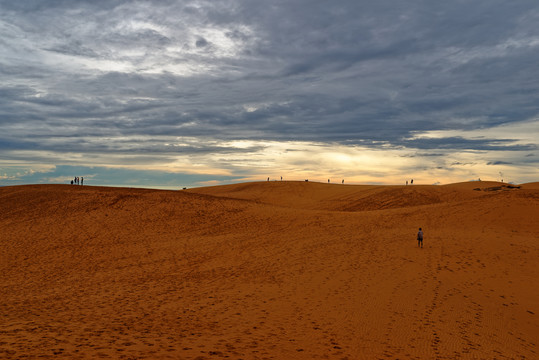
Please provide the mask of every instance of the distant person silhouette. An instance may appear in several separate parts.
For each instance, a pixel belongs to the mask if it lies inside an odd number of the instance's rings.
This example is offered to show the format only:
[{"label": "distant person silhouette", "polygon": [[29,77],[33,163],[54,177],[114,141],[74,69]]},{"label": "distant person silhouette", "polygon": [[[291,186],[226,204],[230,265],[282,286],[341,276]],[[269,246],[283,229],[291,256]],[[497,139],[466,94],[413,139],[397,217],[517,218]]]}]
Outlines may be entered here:
[{"label": "distant person silhouette", "polygon": [[81,177],[81,184],[80,182],[81,186],[83,185],[83,181],[84,179],[85,178]]},{"label": "distant person silhouette", "polygon": [[342,181],[342,184],[344,184],[344,178]]},{"label": "distant person silhouette", "polygon": [[418,246],[419,247],[423,248],[423,233],[422,228],[419,228],[419,230],[417,234]]},{"label": "distant person silhouette", "polygon": [[413,179],[411,179],[411,184],[413,184]]}]

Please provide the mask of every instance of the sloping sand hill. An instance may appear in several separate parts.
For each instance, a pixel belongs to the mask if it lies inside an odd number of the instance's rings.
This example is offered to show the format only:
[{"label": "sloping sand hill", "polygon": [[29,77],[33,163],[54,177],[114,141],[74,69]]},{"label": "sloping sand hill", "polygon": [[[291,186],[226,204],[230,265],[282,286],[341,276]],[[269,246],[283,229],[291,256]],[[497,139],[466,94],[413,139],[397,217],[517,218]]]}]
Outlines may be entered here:
[{"label": "sloping sand hill", "polygon": [[[263,182],[175,191],[53,185],[0,187],[0,358],[189,359],[493,359],[516,358],[537,359],[539,339],[539,187],[537,183],[515,187],[500,183],[478,182],[438,186],[362,186],[296,182]],[[417,248],[416,233],[420,226],[425,232],[424,248]]]}]

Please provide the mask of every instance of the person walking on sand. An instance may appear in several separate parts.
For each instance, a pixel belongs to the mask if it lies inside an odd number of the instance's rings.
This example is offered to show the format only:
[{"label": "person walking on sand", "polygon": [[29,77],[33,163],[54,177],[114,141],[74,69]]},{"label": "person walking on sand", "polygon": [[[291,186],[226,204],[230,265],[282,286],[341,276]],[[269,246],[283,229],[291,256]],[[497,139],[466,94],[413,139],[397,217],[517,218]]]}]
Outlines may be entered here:
[{"label": "person walking on sand", "polygon": [[419,230],[417,234],[418,246],[419,247],[423,248],[423,233],[422,228],[419,228]]}]

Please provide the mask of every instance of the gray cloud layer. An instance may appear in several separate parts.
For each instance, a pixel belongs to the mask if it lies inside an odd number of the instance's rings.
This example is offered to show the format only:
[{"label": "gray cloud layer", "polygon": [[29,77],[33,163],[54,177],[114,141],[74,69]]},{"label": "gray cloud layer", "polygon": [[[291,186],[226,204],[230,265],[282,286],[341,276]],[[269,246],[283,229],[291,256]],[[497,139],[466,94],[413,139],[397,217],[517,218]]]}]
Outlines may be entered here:
[{"label": "gray cloud layer", "polygon": [[221,148],[215,144],[178,147],[169,146],[178,136],[217,140],[295,140],[376,146],[381,143],[404,148],[536,151],[537,144],[515,144],[510,133],[505,139],[467,139],[455,136],[424,140],[411,140],[417,132],[448,130],[468,131],[535,119],[538,114],[539,82],[539,6],[537,1],[376,1],[166,1],[0,1],[0,149],[23,150],[163,153],[213,151],[254,151],[250,149]]}]

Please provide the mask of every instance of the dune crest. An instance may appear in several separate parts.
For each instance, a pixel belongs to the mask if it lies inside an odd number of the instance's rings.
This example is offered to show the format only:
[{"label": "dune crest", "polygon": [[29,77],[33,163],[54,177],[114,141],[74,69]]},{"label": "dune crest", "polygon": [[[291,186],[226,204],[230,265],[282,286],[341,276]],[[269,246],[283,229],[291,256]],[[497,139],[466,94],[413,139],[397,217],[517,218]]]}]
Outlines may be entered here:
[{"label": "dune crest", "polygon": [[[539,277],[538,182],[516,186],[492,182],[477,182],[435,186],[365,186],[296,182],[259,182],[178,191],[55,185],[0,187],[1,230],[0,287],[0,358],[10,359],[47,357],[70,358],[292,359],[429,358],[536,358],[539,339],[539,290],[534,285]],[[425,233],[424,248],[419,250],[415,236],[419,226]]]}]

